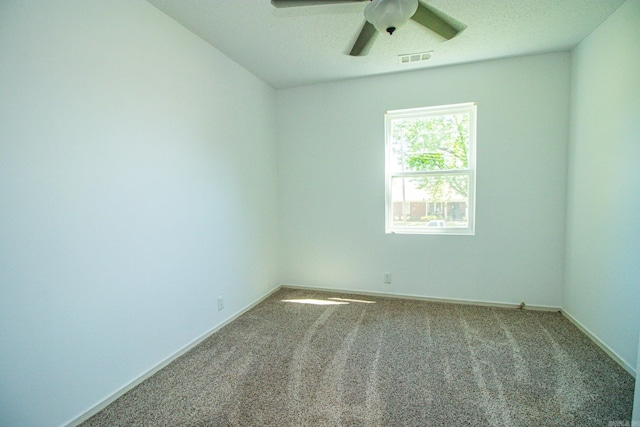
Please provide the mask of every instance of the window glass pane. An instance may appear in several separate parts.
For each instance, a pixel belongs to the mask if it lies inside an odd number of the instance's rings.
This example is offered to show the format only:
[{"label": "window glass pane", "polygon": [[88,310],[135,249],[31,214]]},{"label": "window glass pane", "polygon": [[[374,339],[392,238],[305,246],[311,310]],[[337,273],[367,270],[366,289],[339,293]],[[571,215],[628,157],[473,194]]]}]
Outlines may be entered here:
[{"label": "window glass pane", "polygon": [[390,167],[393,172],[459,170],[468,168],[469,132],[469,113],[463,113],[450,114],[413,118],[393,119],[391,128]]},{"label": "window glass pane", "polygon": [[406,227],[432,227],[436,228],[449,227],[468,227],[468,199],[469,175],[444,175],[445,176],[405,177],[394,177],[391,182],[392,208],[392,218],[393,226]]}]

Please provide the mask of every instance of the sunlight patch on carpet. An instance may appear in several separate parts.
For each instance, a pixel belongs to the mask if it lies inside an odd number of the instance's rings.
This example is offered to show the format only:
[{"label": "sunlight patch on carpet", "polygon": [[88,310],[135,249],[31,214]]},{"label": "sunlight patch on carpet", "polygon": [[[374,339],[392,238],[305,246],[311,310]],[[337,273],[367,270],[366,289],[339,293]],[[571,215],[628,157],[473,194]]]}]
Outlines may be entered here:
[{"label": "sunlight patch on carpet", "polygon": [[348,305],[350,302],[340,301],[325,300],[315,299],[310,299],[292,299],[282,300],[282,302],[297,303],[303,304],[318,305]]},{"label": "sunlight patch on carpet", "polygon": [[363,300],[355,299],[339,298],[335,297],[337,298],[328,298],[329,300],[336,301],[352,302],[357,303],[371,304],[375,304],[376,303],[375,301]]}]

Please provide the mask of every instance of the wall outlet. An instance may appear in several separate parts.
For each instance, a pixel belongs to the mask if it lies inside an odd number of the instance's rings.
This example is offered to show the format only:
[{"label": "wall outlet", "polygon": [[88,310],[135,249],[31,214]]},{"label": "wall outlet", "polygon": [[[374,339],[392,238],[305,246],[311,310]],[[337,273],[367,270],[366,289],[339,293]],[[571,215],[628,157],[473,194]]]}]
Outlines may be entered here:
[{"label": "wall outlet", "polygon": [[218,312],[224,309],[224,301],[223,296],[219,296],[217,299]]},{"label": "wall outlet", "polygon": [[384,272],[384,283],[387,284],[391,284],[392,282],[392,276],[390,272],[386,272],[385,274]]}]

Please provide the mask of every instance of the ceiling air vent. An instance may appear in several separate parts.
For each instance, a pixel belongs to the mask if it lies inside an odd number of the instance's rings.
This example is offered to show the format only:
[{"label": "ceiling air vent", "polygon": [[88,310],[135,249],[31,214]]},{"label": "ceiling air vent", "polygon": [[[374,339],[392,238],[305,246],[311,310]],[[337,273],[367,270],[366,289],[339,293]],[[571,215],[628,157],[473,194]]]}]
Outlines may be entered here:
[{"label": "ceiling air vent", "polygon": [[399,55],[398,58],[400,64],[406,64],[410,63],[430,60],[432,56],[433,51],[427,51],[429,52],[424,52],[408,54]]}]

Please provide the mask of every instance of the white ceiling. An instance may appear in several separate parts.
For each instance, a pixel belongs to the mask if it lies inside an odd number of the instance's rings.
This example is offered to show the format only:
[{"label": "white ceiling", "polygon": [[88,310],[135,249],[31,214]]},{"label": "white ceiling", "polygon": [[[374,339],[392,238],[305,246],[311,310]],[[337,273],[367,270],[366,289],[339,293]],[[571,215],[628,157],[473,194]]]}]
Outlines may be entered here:
[{"label": "white ceiling", "polygon": [[[350,57],[348,53],[364,22],[364,10],[366,3],[354,3],[274,9],[269,0],[146,0],[276,89],[343,79],[526,54],[568,50],[575,46],[619,7],[626,0],[428,0],[427,3],[467,26],[465,30],[452,40],[447,41],[412,21],[391,36],[380,34],[368,55],[364,57]],[[433,50],[432,60],[402,65],[398,63],[398,55]]]}]

